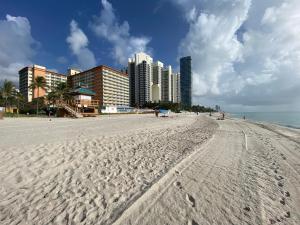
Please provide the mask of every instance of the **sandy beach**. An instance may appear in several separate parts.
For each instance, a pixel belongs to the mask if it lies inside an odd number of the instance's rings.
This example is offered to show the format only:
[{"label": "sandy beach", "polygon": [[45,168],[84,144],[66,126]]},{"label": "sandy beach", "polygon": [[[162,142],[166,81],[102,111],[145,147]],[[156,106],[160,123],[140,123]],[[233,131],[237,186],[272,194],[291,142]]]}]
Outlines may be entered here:
[{"label": "sandy beach", "polygon": [[169,118],[156,118],[152,115],[128,115],[78,119],[42,119],[32,118],[6,119],[0,122],[0,224],[137,224],[173,224],[208,224],[248,224],[252,225],[267,224],[300,224],[300,131],[269,124],[255,124],[235,119],[219,121],[206,115],[180,114]]}]

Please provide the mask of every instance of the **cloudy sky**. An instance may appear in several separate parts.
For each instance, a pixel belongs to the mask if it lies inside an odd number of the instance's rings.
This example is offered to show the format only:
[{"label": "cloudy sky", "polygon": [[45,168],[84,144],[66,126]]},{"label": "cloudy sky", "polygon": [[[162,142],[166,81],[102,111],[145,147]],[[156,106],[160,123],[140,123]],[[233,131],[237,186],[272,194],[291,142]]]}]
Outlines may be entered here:
[{"label": "cloudy sky", "polygon": [[219,104],[228,111],[300,111],[300,0],[131,0],[124,1],[116,0],[91,0],[87,2],[76,0],[71,2],[43,1],[1,0],[0,15],[0,80],[8,79],[18,81],[17,71],[22,67],[34,63],[44,65],[48,68],[64,73],[68,67],[77,67],[85,69],[101,64],[105,64],[118,68],[126,67],[127,59],[136,51],[146,51],[155,58],[178,69],[178,57],[191,55],[193,62],[193,104],[213,105]]}]

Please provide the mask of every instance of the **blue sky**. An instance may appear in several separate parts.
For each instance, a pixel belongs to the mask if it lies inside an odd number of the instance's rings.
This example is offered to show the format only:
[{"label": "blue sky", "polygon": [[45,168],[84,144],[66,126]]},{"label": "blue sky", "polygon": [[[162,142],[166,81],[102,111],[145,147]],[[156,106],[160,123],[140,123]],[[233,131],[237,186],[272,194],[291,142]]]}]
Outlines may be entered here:
[{"label": "blue sky", "polygon": [[77,67],[84,69],[103,64],[120,69],[126,65],[128,57],[141,50],[151,54],[155,60],[159,60],[178,69],[178,57],[190,55],[192,59],[193,83],[193,103],[211,106],[218,104],[229,111],[300,111],[300,15],[300,0],[150,0],[105,0],[73,1],[1,0],[0,13],[0,81],[6,79],[18,81],[18,70],[24,66],[36,63],[64,73],[68,67]]},{"label": "blue sky", "polygon": [[[89,23],[93,20],[93,16],[100,16],[101,2],[98,0],[80,1],[82,0],[66,1],[44,1],[32,0],[28,1],[18,0],[2,0],[0,10],[1,19],[5,19],[6,14],[25,17],[30,21],[32,37],[39,43],[37,53],[32,60],[34,63],[44,65],[48,68],[56,69],[60,72],[64,73],[69,66],[76,65],[76,56],[72,55],[66,40],[70,32],[70,21],[75,20],[80,28],[87,35],[89,42],[89,48],[95,55],[97,64],[105,64],[119,68],[123,67],[111,57],[112,46],[108,41],[98,38],[89,27]],[[177,62],[178,44],[188,30],[188,25],[180,15],[178,7],[166,1],[143,1],[142,5],[140,0],[119,1],[115,0],[111,2],[114,8],[116,16],[120,22],[126,20],[130,25],[131,35],[140,36],[146,36],[151,38],[149,45],[153,53],[153,57],[173,66],[177,66]],[[66,63],[59,62],[58,57],[65,57]]]}]

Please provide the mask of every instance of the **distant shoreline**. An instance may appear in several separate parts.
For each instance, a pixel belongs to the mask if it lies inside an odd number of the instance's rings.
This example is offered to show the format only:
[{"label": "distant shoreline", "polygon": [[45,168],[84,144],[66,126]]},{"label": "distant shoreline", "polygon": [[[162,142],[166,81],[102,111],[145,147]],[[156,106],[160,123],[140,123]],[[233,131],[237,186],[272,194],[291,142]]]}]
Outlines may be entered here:
[{"label": "distant shoreline", "polygon": [[[290,115],[292,115],[300,119],[300,112],[232,112],[228,113],[230,117],[243,120],[243,115],[247,116],[246,117],[246,120],[253,123],[263,123],[272,124],[289,128],[300,130],[300,123],[299,125],[289,121],[278,121],[281,120],[286,120],[287,117],[288,119]],[[273,119],[271,118],[275,115],[276,115]],[[282,115],[282,117],[279,117],[278,115]],[[270,117],[266,116],[270,115]],[[266,118],[264,118],[264,117],[268,117]]]}]

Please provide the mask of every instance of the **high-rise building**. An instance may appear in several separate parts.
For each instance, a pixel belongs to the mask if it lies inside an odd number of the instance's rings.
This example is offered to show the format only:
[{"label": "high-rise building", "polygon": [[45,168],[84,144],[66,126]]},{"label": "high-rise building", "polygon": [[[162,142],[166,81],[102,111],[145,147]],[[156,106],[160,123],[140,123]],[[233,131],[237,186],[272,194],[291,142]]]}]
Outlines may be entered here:
[{"label": "high-rise building", "polygon": [[[132,106],[137,106],[141,107],[142,106],[147,102],[153,101],[152,100],[152,87],[153,83],[152,76],[152,67],[153,59],[148,55],[144,53],[138,53],[134,55],[134,58],[130,58],[128,62],[128,71],[130,83],[130,101]],[[133,91],[134,88],[134,93]]]},{"label": "high-rise building", "polygon": [[191,60],[192,62],[191,56],[187,56],[180,59],[180,83],[181,101],[181,105],[184,107],[191,107],[192,103],[192,75]]},{"label": "high-rise building", "polygon": [[172,102],[175,103],[180,103],[180,73],[173,73],[172,76]]},{"label": "high-rise building", "polygon": [[171,102],[172,100],[172,68],[170,65],[163,70],[162,81],[161,85],[162,87],[162,101],[165,102]]},{"label": "high-rise building", "polygon": [[152,101],[154,102],[158,102],[162,100],[162,80],[163,68],[164,64],[162,62],[158,61],[152,64],[153,71],[153,76],[152,83],[153,81],[152,90]]},{"label": "high-rise building", "polygon": [[135,91],[135,63],[134,61],[130,61],[133,59],[129,59],[127,71],[128,71],[129,83],[129,100],[130,106],[135,106],[136,102]]},{"label": "high-rise building", "polygon": [[[42,97],[46,95],[50,92],[54,90],[58,83],[62,82],[66,82],[67,78],[67,76],[63,74],[60,74],[56,72],[48,70],[47,69],[46,67],[37,65],[32,65],[34,66],[30,66],[22,68],[19,72],[19,86],[20,92],[28,102],[31,102],[33,98]],[[46,81],[47,86],[45,90],[41,89],[39,89],[39,94],[37,90],[38,89],[32,90],[30,87],[36,77],[40,77],[38,76],[44,77]]]},{"label": "high-rise building", "polygon": [[89,89],[93,90],[96,94],[93,96],[93,100],[98,100],[101,107],[102,106],[129,106],[129,80],[127,74],[117,70],[111,68],[107,66],[102,65],[92,69],[71,75],[68,76],[68,85],[73,88],[80,86],[84,86]]}]

